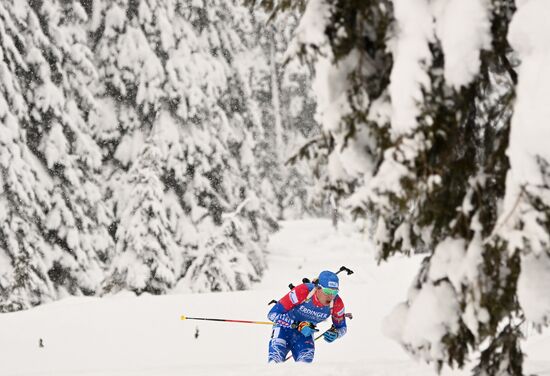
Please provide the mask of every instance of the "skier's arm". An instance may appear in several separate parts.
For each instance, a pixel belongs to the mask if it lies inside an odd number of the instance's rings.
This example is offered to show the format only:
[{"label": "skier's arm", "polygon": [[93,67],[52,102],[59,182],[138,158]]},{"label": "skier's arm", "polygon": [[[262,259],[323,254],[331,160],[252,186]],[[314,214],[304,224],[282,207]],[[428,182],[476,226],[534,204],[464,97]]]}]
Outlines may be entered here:
[{"label": "skier's arm", "polygon": [[339,338],[345,335],[347,331],[346,319],[345,318],[345,307],[342,300],[339,296],[335,299],[332,311],[332,319],[333,325],[337,333]]},{"label": "skier's arm", "polygon": [[268,319],[276,324],[283,326],[291,326],[293,323],[293,321],[288,314],[291,309],[300,304],[306,299],[309,292],[307,285],[303,284],[297,286],[291,291],[280,299],[275,305],[268,313]]}]

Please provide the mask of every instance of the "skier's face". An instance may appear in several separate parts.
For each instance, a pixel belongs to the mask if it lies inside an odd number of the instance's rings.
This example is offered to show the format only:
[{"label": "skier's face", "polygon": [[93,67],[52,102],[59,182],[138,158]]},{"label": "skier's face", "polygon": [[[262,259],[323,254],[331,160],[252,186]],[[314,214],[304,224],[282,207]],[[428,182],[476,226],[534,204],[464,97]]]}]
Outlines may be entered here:
[{"label": "skier's face", "polygon": [[327,294],[320,288],[318,288],[317,293],[317,297],[319,301],[320,302],[324,305],[327,306],[335,299],[336,295]]}]

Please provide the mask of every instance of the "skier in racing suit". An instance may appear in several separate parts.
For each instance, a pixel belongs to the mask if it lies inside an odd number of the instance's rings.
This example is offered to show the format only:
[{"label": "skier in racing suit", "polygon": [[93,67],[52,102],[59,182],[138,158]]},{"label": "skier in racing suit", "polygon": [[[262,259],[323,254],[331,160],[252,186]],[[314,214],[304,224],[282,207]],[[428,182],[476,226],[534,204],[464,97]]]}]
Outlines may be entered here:
[{"label": "skier in racing suit", "polygon": [[306,283],[299,285],[278,301],[268,314],[268,319],[274,323],[271,339],[269,343],[269,362],[283,362],[290,350],[295,361],[311,363],[313,361],[315,348],[313,336],[317,330],[314,326],[332,316],[333,327],[324,334],[324,339],[328,342],[332,342],[336,339],[344,336],[347,330],[346,324],[344,303],[338,294],[339,290],[339,279],[335,273],[328,271],[322,271],[316,283]]}]

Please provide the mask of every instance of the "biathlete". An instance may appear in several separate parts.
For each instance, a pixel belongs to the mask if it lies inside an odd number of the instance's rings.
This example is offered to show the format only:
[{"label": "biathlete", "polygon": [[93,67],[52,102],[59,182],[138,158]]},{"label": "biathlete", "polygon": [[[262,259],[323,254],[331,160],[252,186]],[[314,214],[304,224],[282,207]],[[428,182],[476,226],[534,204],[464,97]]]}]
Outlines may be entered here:
[{"label": "biathlete", "polygon": [[339,278],[335,273],[328,271],[322,271],[315,283],[305,283],[297,286],[277,302],[268,314],[268,319],[274,323],[271,338],[269,342],[269,351],[268,362],[283,363],[290,350],[295,361],[309,363],[313,361],[315,348],[313,335],[317,332],[316,325],[331,317],[333,325],[331,329],[324,333],[324,340],[330,343],[346,334],[347,329],[344,303],[339,295]]}]

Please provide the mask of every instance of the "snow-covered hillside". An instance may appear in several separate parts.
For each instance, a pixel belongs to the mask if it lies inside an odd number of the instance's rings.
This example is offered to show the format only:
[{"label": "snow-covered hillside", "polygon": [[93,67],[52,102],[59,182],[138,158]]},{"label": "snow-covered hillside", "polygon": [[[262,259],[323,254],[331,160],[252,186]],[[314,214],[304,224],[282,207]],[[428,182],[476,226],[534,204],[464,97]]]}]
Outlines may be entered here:
[{"label": "snow-covered hillside", "polygon": [[[431,367],[412,361],[399,346],[381,333],[381,321],[396,303],[404,299],[407,288],[414,275],[420,259],[397,257],[388,263],[377,266],[367,241],[349,226],[335,231],[326,220],[283,222],[282,231],[272,237],[270,244],[269,268],[262,282],[252,291],[227,293],[187,294],[136,297],[127,293],[101,299],[91,298],[69,298],[24,312],[0,315],[0,376],[139,376],[222,375],[286,375],[290,372],[302,375],[338,375],[415,376],[436,374]],[[266,365],[267,345],[271,330],[269,325],[237,324],[180,320],[181,315],[265,321],[269,301],[285,294],[289,282],[298,283],[303,276],[313,277],[322,269],[338,269],[343,264],[356,272],[341,278],[342,294],[347,310],[355,316],[348,324],[348,335],[332,344],[318,340],[315,361],[312,365],[288,363],[281,365]],[[550,332],[545,334],[529,336],[525,346],[527,353],[526,372],[550,376]],[[469,373],[445,369],[443,375],[461,375]],[[43,347],[38,346],[42,338]]]}]

